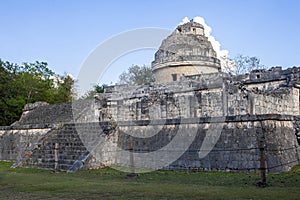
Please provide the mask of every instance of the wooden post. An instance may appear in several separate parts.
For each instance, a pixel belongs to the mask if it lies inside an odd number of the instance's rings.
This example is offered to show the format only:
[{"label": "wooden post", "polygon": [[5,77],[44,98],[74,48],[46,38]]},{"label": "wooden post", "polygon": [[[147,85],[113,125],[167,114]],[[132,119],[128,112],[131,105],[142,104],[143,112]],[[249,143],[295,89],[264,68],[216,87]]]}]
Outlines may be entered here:
[{"label": "wooden post", "polygon": [[131,174],[135,174],[134,160],[133,147],[133,143],[131,140],[130,145],[130,149],[129,147],[130,153],[130,170]]},{"label": "wooden post", "polygon": [[267,186],[266,185],[266,160],[265,149],[265,145],[263,140],[262,139],[259,143],[260,155],[260,165],[261,177],[261,181],[259,185],[261,187]]},{"label": "wooden post", "polygon": [[298,163],[296,164],[300,164],[300,162],[298,150],[297,144],[295,143],[294,145],[296,153]]},{"label": "wooden post", "polygon": [[130,158],[130,173],[126,175],[128,176],[127,177],[131,178],[135,178],[137,175],[135,172],[134,156],[133,148],[134,144],[133,146],[133,142],[132,140],[129,144]]},{"label": "wooden post", "polygon": [[59,143],[55,143],[54,158],[55,156],[54,160],[55,162],[54,167],[54,171],[57,172],[58,170],[58,157],[59,147]]}]

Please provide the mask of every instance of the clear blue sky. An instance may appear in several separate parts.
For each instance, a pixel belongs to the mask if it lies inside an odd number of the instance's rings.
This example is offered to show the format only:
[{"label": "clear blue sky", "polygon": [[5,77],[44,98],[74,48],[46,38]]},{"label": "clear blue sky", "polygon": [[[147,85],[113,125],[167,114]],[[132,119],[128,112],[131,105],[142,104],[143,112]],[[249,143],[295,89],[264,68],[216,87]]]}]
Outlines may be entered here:
[{"label": "clear blue sky", "polygon": [[[146,27],[159,27],[173,30],[184,17],[192,18],[198,16],[205,18],[207,24],[212,27],[212,34],[221,44],[221,48],[229,50],[231,57],[240,54],[259,57],[262,63],[270,67],[278,65],[285,67],[300,66],[300,1],[296,0],[193,0],[186,1],[166,0],[137,1],[113,0],[102,1],[82,0],[28,0],[24,1],[6,0],[0,0],[0,59],[16,63],[42,61],[47,61],[51,69],[60,74],[69,73],[76,77],[83,62],[94,48],[102,42],[114,35],[127,30]],[[154,50],[134,55],[124,56],[114,65],[121,70],[114,69],[110,72],[106,81],[110,80],[114,82],[118,74],[124,69],[134,64],[149,64],[153,58]]]}]

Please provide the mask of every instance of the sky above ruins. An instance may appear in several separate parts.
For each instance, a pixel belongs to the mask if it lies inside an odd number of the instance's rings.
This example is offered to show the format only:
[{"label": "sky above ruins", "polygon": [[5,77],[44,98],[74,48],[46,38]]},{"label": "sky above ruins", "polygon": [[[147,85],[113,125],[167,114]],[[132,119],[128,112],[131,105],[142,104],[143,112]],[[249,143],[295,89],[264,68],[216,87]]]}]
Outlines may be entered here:
[{"label": "sky above ruins", "polygon": [[[46,0],[40,1],[36,0],[18,1],[14,0],[8,1],[0,0],[0,21],[1,25],[0,38],[0,59],[16,63],[42,61],[46,61],[55,72],[61,74],[65,72],[77,77],[82,64],[92,50],[109,38],[122,32],[138,28],[151,27],[157,27],[172,30],[186,17],[191,19],[200,15],[212,29],[211,34],[221,44],[221,48],[229,51],[230,58],[240,54],[259,57],[264,65],[270,67],[279,65],[285,67],[300,66],[300,15],[299,10],[300,2],[296,0],[285,1],[281,0],[252,0],[248,1],[228,0],[217,0],[161,1],[157,0],[147,1],[121,1],[111,0],[107,1],[79,0]],[[122,56],[114,62],[101,80],[106,83],[115,82],[119,74],[133,64],[150,64],[153,59],[154,50],[147,49]]]}]

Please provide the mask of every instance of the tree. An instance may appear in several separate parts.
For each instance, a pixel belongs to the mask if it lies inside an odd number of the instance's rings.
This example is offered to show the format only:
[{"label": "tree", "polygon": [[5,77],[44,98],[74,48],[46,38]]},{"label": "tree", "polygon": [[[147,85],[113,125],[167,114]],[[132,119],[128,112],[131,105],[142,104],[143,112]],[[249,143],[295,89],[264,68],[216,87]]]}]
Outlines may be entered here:
[{"label": "tree", "polygon": [[230,73],[236,75],[249,73],[254,70],[261,69],[266,69],[266,66],[260,63],[260,59],[258,57],[254,56],[250,57],[250,56],[239,55],[232,59],[225,57],[221,58],[222,70],[225,72]]},{"label": "tree", "polygon": [[[74,81],[70,76],[62,76],[56,75],[53,71],[48,68],[48,64],[46,62],[24,63],[21,65],[11,63],[7,61],[5,62],[0,59],[0,93],[1,97],[0,102],[0,125],[9,125],[19,119],[22,113],[22,110],[27,103],[33,103],[37,101],[45,101],[49,103],[59,103],[69,101],[71,101],[73,93]],[[53,79],[56,76],[60,77],[58,82],[56,85]]]},{"label": "tree", "polygon": [[85,92],[87,93],[80,98],[81,99],[93,99],[95,95],[100,93],[104,93],[104,88],[108,85],[104,84],[102,85],[94,85],[93,88],[94,89],[92,89],[87,92]]},{"label": "tree", "polygon": [[12,98],[12,94],[14,91],[12,84],[16,78],[15,74],[13,73],[15,70],[15,66],[10,63],[6,62],[3,62],[0,58],[0,96],[1,94],[0,103],[0,125],[7,125],[13,122],[19,115],[19,113],[14,112],[16,107],[16,105],[18,105],[17,101],[21,101],[22,105],[23,104],[22,100],[14,98]]},{"label": "tree", "polygon": [[75,82],[73,78],[69,75],[66,75],[62,77],[59,77],[61,81],[58,84],[57,88],[54,88],[55,93],[54,91],[53,93],[55,94],[54,100],[54,103],[59,102],[70,102],[72,101],[74,96],[75,96],[74,85]]},{"label": "tree", "polygon": [[150,66],[142,65],[144,66],[132,65],[128,70],[122,73],[119,77],[119,83],[123,84],[138,85],[148,85],[153,82],[154,82],[154,78],[152,74],[152,71]]}]

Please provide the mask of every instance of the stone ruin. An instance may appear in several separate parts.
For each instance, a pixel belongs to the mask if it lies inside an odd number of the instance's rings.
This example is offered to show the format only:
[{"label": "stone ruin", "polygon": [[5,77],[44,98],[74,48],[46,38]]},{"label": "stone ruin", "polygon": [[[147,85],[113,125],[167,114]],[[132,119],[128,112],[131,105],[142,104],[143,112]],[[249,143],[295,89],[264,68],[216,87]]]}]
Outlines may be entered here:
[{"label": "stone ruin", "polygon": [[[156,82],[150,85],[139,86],[117,85],[106,87],[104,93],[96,95],[95,99],[52,105],[40,102],[26,106],[21,119],[10,126],[0,127],[0,160],[15,161],[14,167],[23,166],[34,166],[51,169],[73,171],[83,168],[97,168],[106,166],[129,167],[134,164],[136,168],[147,168],[173,170],[249,171],[256,171],[264,167],[270,172],[288,171],[293,166],[300,163],[299,149],[300,137],[300,103],[299,99],[300,79],[300,67],[285,69],[274,67],[268,70],[255,70],[248,74],[235,76],[220,71],[220,62],[206,36],[202,25],[192,21],[177,27],[169,37],[165,39],[156,54],[152,66]],[[159,152],[159,156],[154,156]]]}]

